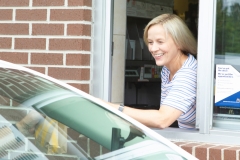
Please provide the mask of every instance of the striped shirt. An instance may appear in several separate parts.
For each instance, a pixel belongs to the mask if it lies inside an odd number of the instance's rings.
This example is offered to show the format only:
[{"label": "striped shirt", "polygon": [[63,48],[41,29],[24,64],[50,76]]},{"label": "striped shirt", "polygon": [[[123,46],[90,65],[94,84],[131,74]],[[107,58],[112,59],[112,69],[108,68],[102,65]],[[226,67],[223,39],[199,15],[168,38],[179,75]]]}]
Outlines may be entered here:
[{"label": "striped shirt", "polygon": [[169,81],[169,78],[170,72],[165,66],[162,68],[161,75],[162,84],[161,85],[161,105],[166,105],[177,109],[183,112],[183,114],[177,119],[178,121],[179,128],[181,128],[190,129],[195,128],[196,114],[196,99],[197,77],[197,62],[195,58],[191,55],[189,53],[189,55],[187,59],[184,63],[183,65],[176,73],[173,77],[171,81]]}]

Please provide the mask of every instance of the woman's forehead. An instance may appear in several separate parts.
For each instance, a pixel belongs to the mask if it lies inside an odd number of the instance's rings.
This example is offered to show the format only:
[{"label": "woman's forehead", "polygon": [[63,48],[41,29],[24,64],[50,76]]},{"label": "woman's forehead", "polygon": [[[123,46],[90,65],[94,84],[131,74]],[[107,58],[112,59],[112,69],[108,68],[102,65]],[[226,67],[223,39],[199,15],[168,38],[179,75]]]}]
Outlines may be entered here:
[{"label": "woman's forehead", "polygon": [[148,38],[152,37],[150,36],[155,36],[153,37],[157,36],[161,36],[166,38],[167,36],[167,32],[165,28],[162,24],[155,24],[151,26],[150,26],[148,30]]}]

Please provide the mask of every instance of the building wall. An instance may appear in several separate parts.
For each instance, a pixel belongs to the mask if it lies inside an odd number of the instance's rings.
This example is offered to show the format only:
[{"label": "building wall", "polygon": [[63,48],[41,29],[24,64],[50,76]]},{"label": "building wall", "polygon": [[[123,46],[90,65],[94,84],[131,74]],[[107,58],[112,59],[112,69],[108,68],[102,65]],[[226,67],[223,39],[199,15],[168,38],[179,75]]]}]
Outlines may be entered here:
[{"label": "building wall", "polygon": [[92,0],[53,0],[49,1],[43,0],[2,0],[0,3],[0,59],[19,64],[53,77],[63,81],[88,93],[90,89],[90,69],[91,47],[92,9]]},{"label": "building wall", "polygon": [[221,144],[201,142],[182,141],[171,141],[175,144],[194,156],[200,160],[240,160],[240,146],[224,144]]}]

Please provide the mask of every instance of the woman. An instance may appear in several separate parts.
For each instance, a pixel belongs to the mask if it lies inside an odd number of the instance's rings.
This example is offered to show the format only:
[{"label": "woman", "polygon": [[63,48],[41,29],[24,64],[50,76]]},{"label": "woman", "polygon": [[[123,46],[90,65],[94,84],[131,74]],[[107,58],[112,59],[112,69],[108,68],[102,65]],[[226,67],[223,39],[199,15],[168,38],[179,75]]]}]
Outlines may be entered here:
[{"label": "woman", "polygon": [[111,104],[112,106],[149,127],[160,128],[165,128],[170,126],[174,121],[178,120],[179,127],[182,128],[191,129],[195,127],[196,111],[196,96],[197,62],[194,57],[197,53],[197,44],[192,34],[182,19],[173,14],[162,14],[149,22],[144,31],[144,40],[157,65],[159,66],[163,66],[161,73],[161,78],[162,82],[161,87],[161,102],[159,110],[142,110],[114,104]]}]

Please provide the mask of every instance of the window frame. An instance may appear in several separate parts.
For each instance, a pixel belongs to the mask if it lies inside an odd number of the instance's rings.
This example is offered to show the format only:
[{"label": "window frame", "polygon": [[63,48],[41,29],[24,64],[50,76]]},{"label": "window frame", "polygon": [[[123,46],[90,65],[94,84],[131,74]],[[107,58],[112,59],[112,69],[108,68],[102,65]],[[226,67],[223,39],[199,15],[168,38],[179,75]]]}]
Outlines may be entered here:
[{"label": "window frame", "polygon": [[197,107],[196,130],[187,130],[176,128],[168,128],[163,130],[157,129],[153,129],[158,133],[167,138],[174,140],[179,140],[200,142],[215,143],[239,145],[240,137],[239,131],[234,130],[230,130],[218,128],[212,126],[213,122],[213,110],[214,78],[215,45],[216,23],[216,16],[217,0],[210,1],[208,0],[199,0],[199,9],[198,32],[198,53],[197,57],[198,61],[197,87]]},{"label": "window frame", "polygon": [[113,31],[112,25],[113,27],[113,0],[92,0],[93,7],[92,8],[92,13],[93,17],[92,22],[92,44],[91,48],[93,54],[91,56],[91,83],[90,94],[96,97],[100,98],[104,100],[109,101],[111,100],[111,86],[112,60],[112,49],[113,45],[112,40]]},{"label": "window frame", "polygon": [[214,72],[215,38],[215,34],[216,12],[216,0],[211,1],[203,0],[199,0],[199,8],[198,43],[198,54],[197,59],[198,57],[197,92],[197,117],[196,126],[199,130],[199,133],[205,134],[209,134],[212,128],[213,106],[213,90]]},{"label": "window frame", "polygon": [[[213,112],[214,72],[215,50],[216,14],[217,0],[210,1],[208,0],[199,0],[199,8],[198,31],[198,53],[197,60],[198,58],[197,97],[197,109],[196,130],[187,130],[176,128],[167,128],[163,130],[152,128],[155,131],[166,138],[173,140],[179,140],[200,142],[230,144],[239,145],[240,137],[239,132],[232,130],[224,130],[219,128],[215,128],[212,126],[213,120]],[[90,93],[94,96],[110,101],[111,95],[111,82],[110,78],[111,72],[111,58],[112,38],[110,34],[112,34],[112,28],[111,26],[113,22],[111,17],[113,10],[113,1],[93,0],[94,4],[93,11],[93,36],[92,38],[93,42],[92,51],[94,54],[92,60],[92,87]]]}]

